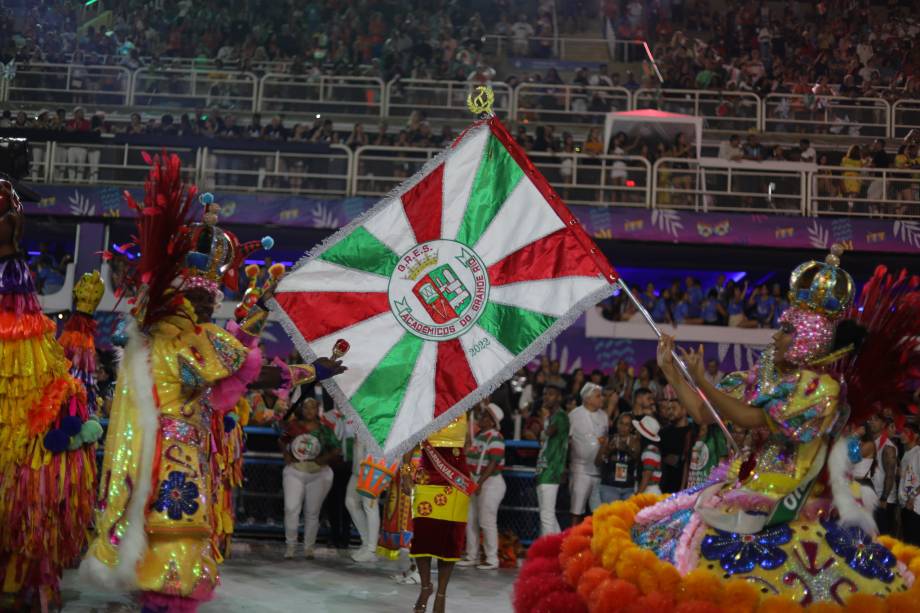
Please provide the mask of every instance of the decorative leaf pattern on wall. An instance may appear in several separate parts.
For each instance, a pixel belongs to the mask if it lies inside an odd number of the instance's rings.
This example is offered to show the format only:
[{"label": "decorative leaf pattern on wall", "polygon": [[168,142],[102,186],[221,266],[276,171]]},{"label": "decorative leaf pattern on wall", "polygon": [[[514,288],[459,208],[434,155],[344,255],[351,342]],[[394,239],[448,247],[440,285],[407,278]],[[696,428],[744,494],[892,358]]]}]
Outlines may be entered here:
[{"label": "decorative leaf pattern on wall", "polygon": [[829,232],[827,228],[823,226],[816,219],[813,220],[808,228],[809,241],[812,247],[819,249],[827,249],[829,240]]},{"label": "decorative leaf pattern on wall", "polygon": [[683,224],[681,220],[680,214],[676,211],[668,209],[653,209],[651,215],[651,222],[653,226],[673,237],[677,238],[679,233],[683,228]]},{"label": "decorative leaf pattern on wall", "polygon": [[905,220],[895,220],[893,227],[893,233],[903,242],[915,248],[920,248],[920,222]]}]

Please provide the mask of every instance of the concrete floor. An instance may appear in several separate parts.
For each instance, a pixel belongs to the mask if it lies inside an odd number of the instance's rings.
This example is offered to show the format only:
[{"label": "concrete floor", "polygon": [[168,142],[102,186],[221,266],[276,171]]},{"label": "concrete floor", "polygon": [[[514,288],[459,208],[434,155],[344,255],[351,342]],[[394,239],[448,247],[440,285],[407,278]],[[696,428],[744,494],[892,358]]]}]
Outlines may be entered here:
[{"label": "concrete floor", "polygon": [[[308,561],[303,559],[285,560],[281,558],[283,544],[260,541],[240,543],[239,552],[222,566],[222,583],[217,590],[215,599],[199,608],[200,613],[287,612],[307,611],[313,613],[409,613],[418,595],[418,586],[397,585],[389,576],[400,570],[395,562],[379,561],[374,564],[357,564],[330,549],[318,548],[316,560]],[[502,612],[511,610],[511,592],[516,570],[484,571],[456,568],[449,587],[447,610],[458,613],[462,611]],[[139,610],[128,595],[105,592],[79,585],[75,572],[67,572],[63,582],[64,613],[119,613]],[[431,612],[434,600],[433,596],[427,609]]]}]

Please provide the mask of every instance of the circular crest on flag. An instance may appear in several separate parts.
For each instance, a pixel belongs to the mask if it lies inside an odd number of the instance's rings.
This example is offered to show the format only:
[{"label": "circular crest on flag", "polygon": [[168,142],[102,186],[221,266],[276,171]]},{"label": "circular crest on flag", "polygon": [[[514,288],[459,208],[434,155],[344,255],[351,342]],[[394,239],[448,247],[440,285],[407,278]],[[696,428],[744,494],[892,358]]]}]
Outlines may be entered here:
[{"label": "circular crest on flag", "polygon": [[299,461],[306,461],[313,460],[320,455],[322,446],[318,439],[313,434],[305,433],[299,435],[293,439],[290,445],[291,452],[295,459]]},{"label": "circular crest on flag", "polygon": [[470,247],[455,241],[439,239],[417,245],[402,256],[390,277],[388,289],[388,297],[391,311],[403,327],[416,336],[426,340],[441,341],[457,338],[471,329],[483,312],[488,301],[489,289],[488,273],[482,260]]}]

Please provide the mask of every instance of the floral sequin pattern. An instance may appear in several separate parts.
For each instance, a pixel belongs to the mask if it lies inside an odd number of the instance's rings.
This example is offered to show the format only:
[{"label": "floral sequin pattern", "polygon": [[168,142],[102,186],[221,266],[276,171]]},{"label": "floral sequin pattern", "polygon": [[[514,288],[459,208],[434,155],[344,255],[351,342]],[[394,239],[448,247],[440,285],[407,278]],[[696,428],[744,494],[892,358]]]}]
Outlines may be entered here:
[{"label": "floral sequin pattern", "polygon": [[701,543],[701,553],[708,560],[718,560],[722,568],[730,575],[751,572],[758,566],[766,570],[772,570],[782,565],[787,559],[787,553],[779,546],[790,543],[792,536],[792,531],[786,523],[763,530],[755,534],[740,534],[716,530],[716,534],[708,534]]},{"label": "floral sequin pattern", "polygon": [[184,515],[193,515],[198,511],[199,505],[198,501],[199,489],[193,481],[187,481],[186,474],[178,471],[169,472],[167,479],[161,482],[157,500],[154,505],[155,511],[166,512],[168,517],[172,520],[177,521],[181,520]]},{"label": "floral sequin pattern", "polygon": [[826,532],[825,539],[834,553],[844,558],[850,567],[864,577],[881,580],[888,583],[894,580],[894,569],[897,560],[891,551],[873,540],[868,534],[856,527],[843,527],[836,523],[826,520],[821,520]]}]

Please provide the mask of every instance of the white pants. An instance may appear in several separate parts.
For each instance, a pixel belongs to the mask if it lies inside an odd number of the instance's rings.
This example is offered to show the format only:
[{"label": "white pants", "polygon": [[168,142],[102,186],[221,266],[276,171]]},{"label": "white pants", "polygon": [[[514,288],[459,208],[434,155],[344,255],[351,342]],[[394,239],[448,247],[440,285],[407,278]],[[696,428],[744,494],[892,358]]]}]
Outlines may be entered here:
[{"label": "white pants", "polygon": [[537,487],[537,493],[541,527],[541,536],[559,533],[561,531],[556,513],[556,504],[559,487],[559,484],[539,484]]},{"label": "white pants", "polygon": [[72,181],[76,179],[85,179],[86,166],[88,155],[87,149],[80,147],[67,147],[68,179]]},{"label": "white pants", "polygon": [[575,515],[584,515],[586,501],[592,513],[601,504],[600,495],[600,477],[580,472],[572,471],[570,475],[571,514]]},{"label": "white pants", "polygon": [[467,553],[465,558],[479,562],[479,533],[481,528],[483,535],[486,564],[498,564],[498,541],[497,518],[498,509],[506,491],[506,485],[502,476],[498,474],[492,476],[485,480],[479,489],[470,499],[466,535]]},{"label": "white pants", "polygon": [[377,500],[360,495],[357,491],[357,478],[353,473],[347,486],[345,504],[350,515],[359,533],[362,543],[362,547],[370,551],[376,551],[380,525],[380,515]]},{"label": "white pants", "polygon": [[304,548],[308,549],[314,547],[319,524],[319,517],[323,502],[333,483],[333,472],[329,466],[325,466],[319,471],[315,473],[310,473],[298,470],[291,466],[286,466],[283,471],[284,515],[285,538],[286,544],[291,545],[296,544],[299,520],[302,510],[304,519]]}]

